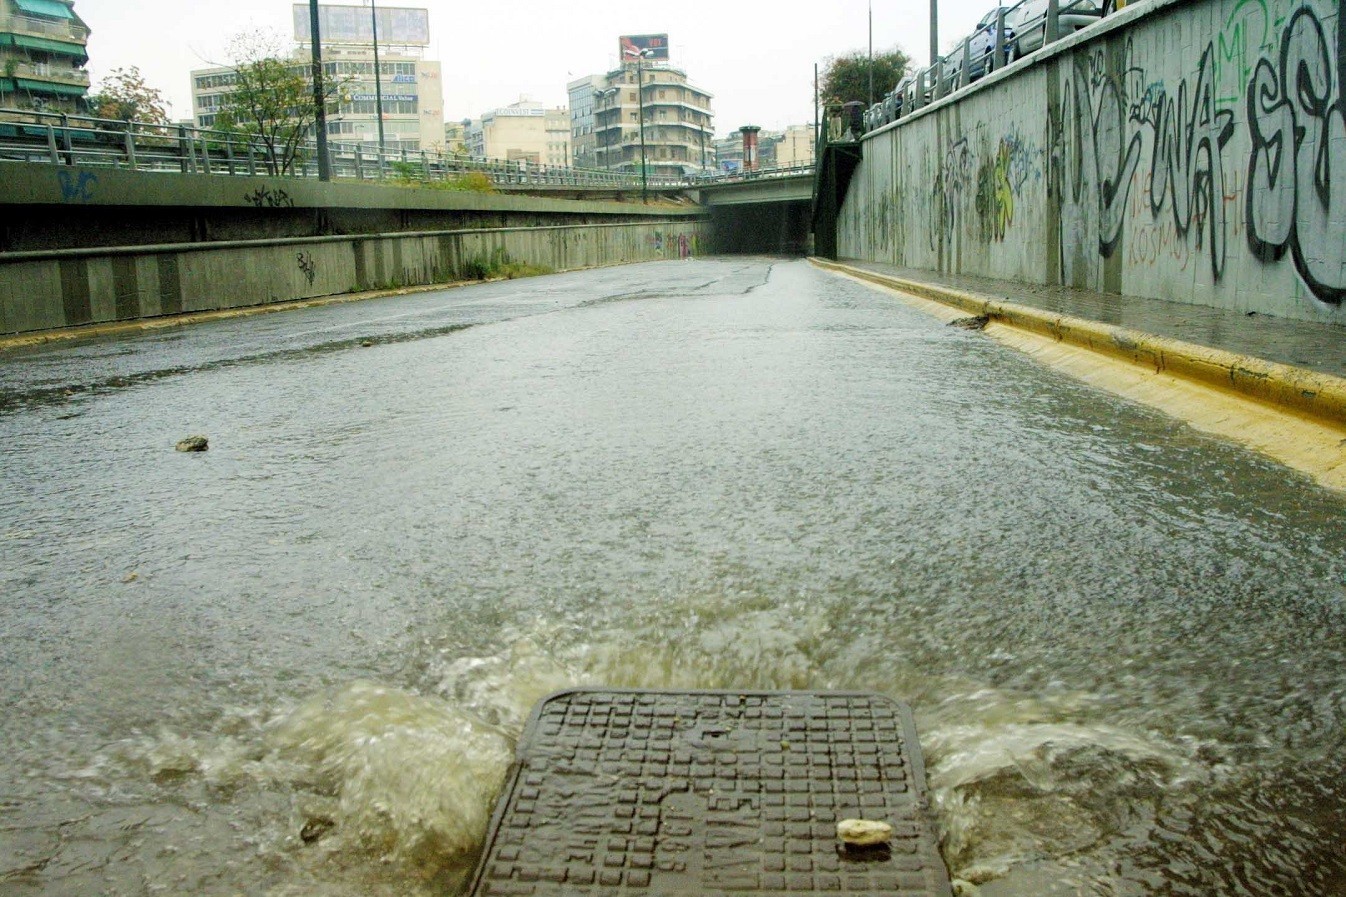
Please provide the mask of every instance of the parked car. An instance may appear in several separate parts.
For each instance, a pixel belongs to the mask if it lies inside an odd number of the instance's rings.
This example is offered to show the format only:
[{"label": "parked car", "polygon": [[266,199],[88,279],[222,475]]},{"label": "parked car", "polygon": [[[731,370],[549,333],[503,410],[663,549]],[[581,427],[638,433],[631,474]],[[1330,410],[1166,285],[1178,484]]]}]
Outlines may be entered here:
[{"label": "parked car", "polygon": [[[1002,42],[1006,65],[1044,46],[1048,0],[1023,0],[1015,6],[992,9],[978,23],[976,32],[969,39],[970,70],[967,79],[969,83],[982,77],[990,68],[989,64],[994,48],[994,33],[999,11],[1004,9],[1004,28]],[[1059,6],[1058,19],[1060,34],[1065,35],[1089,26],[1101,19],[1113,0],[1062,0]]]}]

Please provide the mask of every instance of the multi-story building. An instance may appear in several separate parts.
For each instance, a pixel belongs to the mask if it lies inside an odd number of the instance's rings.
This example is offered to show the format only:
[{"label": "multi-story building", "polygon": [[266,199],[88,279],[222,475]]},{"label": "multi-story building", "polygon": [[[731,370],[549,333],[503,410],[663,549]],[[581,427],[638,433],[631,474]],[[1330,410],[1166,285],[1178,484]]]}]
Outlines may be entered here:
[{"label": "multi-story building", "polygon": [[444,152],[463,156],[468,153],[468,130],[472,122],[470,118],[457,121],[446,121],[444,128]]},{"label": "multi-story building", "polygon": [[[686,72],[667,63],[667,35],[657,35],[658,44],[660,52],[648,61],[634,61],[626,57],[621,67],[596,78],[592,87],[596,168],[639,172],[642,158],[642,129],[646,170],[650,176],[678,177],[714,167],[712,94],[689,83]],[[622,47],[628,51],[633,48],[624,37]]]},{"label": "multi-story building", "polygon": [[[641,172],[642,147],[648,174],[675,178],[716,167],[713,149],[715,116],[711,109],[711,94],[688,82],[685,71],[669,64],[668,34],[624,35],[618,43],[623,65],[604,74],[582,78],[567,85],[571,96],[571,137],[576,140],[576,164],[615,171]],[[588,142],[587,128],[592,128],[592,156]]]},{"label": "multi-story building", "polygon": [[606,86],[606,78],[600,75],[592,75],[570,82],[567,86],[569,101],[572,158],[573,168],[601,168],[596,152],[595,123],[594,111],[597,93]]},{"label": "multi-story building", "polygon": [[[391,19],[379,21],[378,79],[375,75],[375,50],[371,34],[364,34],[356,25],[368,23],[368,7],[323,6],[334,19],[321,27],[324,77],[337,91],[338,103],[327,115],[328,138],[335,143],[358,144],[371,149],[379,147],[381,111],[383,146],[386,151],[444,149],[444,132],[441,63],[422,58],[423,44],[428,42],[428,18],[424,10],[380,10],[380,13],[422,13],[420,17]],[[192,71],[194,119],[199,127],[211,128],[233,85],[234,69],[226,67]],[[306,6],[295,15],[297,47],[294,58],[295,70],[308,74],[309,58]],[[356,17],[338,14],[357,10],[363,15]]]},{"label": "multi-story building", "polygon": [[743,162],[743,142],[741,133],[736,131],[730,135],[713,140],[715,166],[721,171],[736,171],[741,170]]},{"label": "multi-story building", "polygon": [[788,126],[783,132],[772,133],[769,138],[764,131],[761,140],[761,157],[763,167],[791,167],[812,164],[814,160],[814,127],[810,124]]},{"label": "multi-story building", "polygon": [[[788,167],[811,164],[814,158],[813,138],[814,132],[811,124],[789,126],[783,131],[761,130],[758,136],[757,168]],[[716,167],[723,171],[737,171],[743,168],[743,144],[744,136],[740,130],[713,141]]]},{"label": "multi-story building", "polygon": [[467,142],[472,156],[494,159],[515,160],[551,166],[571,166],[571,120],[569,111],[563,107],[548,109],[541,104],[522,98],[518,103],[486,112],[468,127]]},{"label": "multi-story building", "polygon": [[90,77],[84,67],[88,60],[86,48],[90,30],[67,0],[0,0],[0,106],[12,108],[43,109],[65,112],[81,111],[90,85]]}]

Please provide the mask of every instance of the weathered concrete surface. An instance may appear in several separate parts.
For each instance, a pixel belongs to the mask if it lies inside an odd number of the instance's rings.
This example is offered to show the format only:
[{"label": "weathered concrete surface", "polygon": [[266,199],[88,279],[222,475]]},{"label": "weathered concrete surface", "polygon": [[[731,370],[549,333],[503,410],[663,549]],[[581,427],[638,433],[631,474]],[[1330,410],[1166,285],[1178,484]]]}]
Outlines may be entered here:
[{"label": "weathered concrete surface", "polygon": [[768,175],[700,186],[687,192],[701,204],[709,207],[742,204],[754,204],[811,200],[813,192],[814,176],[812,171],[800,174],[772,176]]},{"label": "weathered concrete surface", "polygon": [[1174,300],[1311,321],[1346,322],[1346,35],[1346,24],[1333,0],[1155,0],[1132,7],[961,93],[869,136],[840,218],[838,255],[901,266]]},{"label": "weathered concrete surface", "polygon": [[645,223],[488,229],[100,248],[0,255],[0,333],[15,333],[212,310],[257,306],[337,294],[473,279],[490,266],[521,262],[557,271],[630,262],[686,257],[700,251],[710,229],[707,224],[686,217]]},{"label": "weathered concrete surface", "polygon": [[389,182],[322,182],[304,178],[132,171],[112,168],[6,163],[0,186],[0,206],[6,217],[0,228],[0,252],[33,251],[78,247],[382,233],[483,227],[492,228],[697,218],[705,212],[689,204],[581,200],[494,193],[490,194],[397,186]]}]

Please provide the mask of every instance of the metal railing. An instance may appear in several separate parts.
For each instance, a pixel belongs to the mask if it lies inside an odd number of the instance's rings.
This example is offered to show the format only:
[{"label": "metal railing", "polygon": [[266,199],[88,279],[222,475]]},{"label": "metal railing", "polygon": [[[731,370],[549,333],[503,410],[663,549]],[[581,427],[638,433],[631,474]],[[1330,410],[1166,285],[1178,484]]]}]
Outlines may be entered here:
[{"label": "metal railing", "polygon": [[68,67],[64,68],[47,63],[25,63],[13,62],[5,67],[6,76],[26,78],[34,78],[66,84],[77,85],[88,87],[90,83],[90,76],[87,71]]},{"label": "metal railing", "polygon": [[[289,165],[279,164],[269,146],[256,136],[210,129],[26,110],[0,110],[0,160],[220,175],[281,175],[297,177],[317,177],[316,143],[304,142]],[[541,186],[625,189],[640,188],[639,172],[587,169],[542,165],[526,161],[470,158],[435,151],[383,150],[362,145],[328,142],[332,177],[356,180],[432,183],[457,180],[477,172],[497,187]],[[648,177],[647,184],[657,189],[680,188],[688,184],[688,178]]]},{"label": "metal railing", "polygon": [[771,166],[748,170],[737,169],[728,171],[708,172],[700,174],[689,175],[685,181],[692,186],[710,184],[811,175],[814,170],[814,163],[808,162],[782,166]]},{"label": "metal railing", "polygon": [[[1095,21],[1099,21],[1115,9],[1112,0],[1045,0],[1022,0],[1014,5],[998,7],[992,19],[989,13],[973,33],[963,38],[951,53],[909,74],[879,102],[863,112],[863,130],[867,133],[954,93],[986,75],[1013,63],[1026,54],[1023,44],[1028,43],[1028,52],[1034,52]],[[1034,12],[1041,5],[1042,12]]]},{"label": "metal railing", "polygon": [[88,28],[77,24],[62,20],[46,20],[15,13],[8,18],[6,30],[39,35],[78,42],[87,41],[90,33]]}]

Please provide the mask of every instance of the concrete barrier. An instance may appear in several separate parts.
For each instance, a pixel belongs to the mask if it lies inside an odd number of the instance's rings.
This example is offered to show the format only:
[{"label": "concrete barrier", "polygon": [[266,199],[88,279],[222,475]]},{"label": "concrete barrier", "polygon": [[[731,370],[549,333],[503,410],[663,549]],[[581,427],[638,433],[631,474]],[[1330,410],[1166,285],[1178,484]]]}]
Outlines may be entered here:
[{"label": "concrete barrier", "polygon": [[866,136],[861,165],[851,183],[839,218],[838,255],[904,267],[1080,288],[1346,325],[1346,58],[1346,19],[1337,0],[1146,0],[976,83],[966,90]]},{"label": "concrete barrier", "polygon": [[429,231],[404,233],[94,248],[0,254],[0,333],[17,333],[214,310],[260,306],[330,295],[475,279],[517,264],[552,271],[685,257],[707,245],[709,225],[695,219],[678,217],[633,223]]}]

